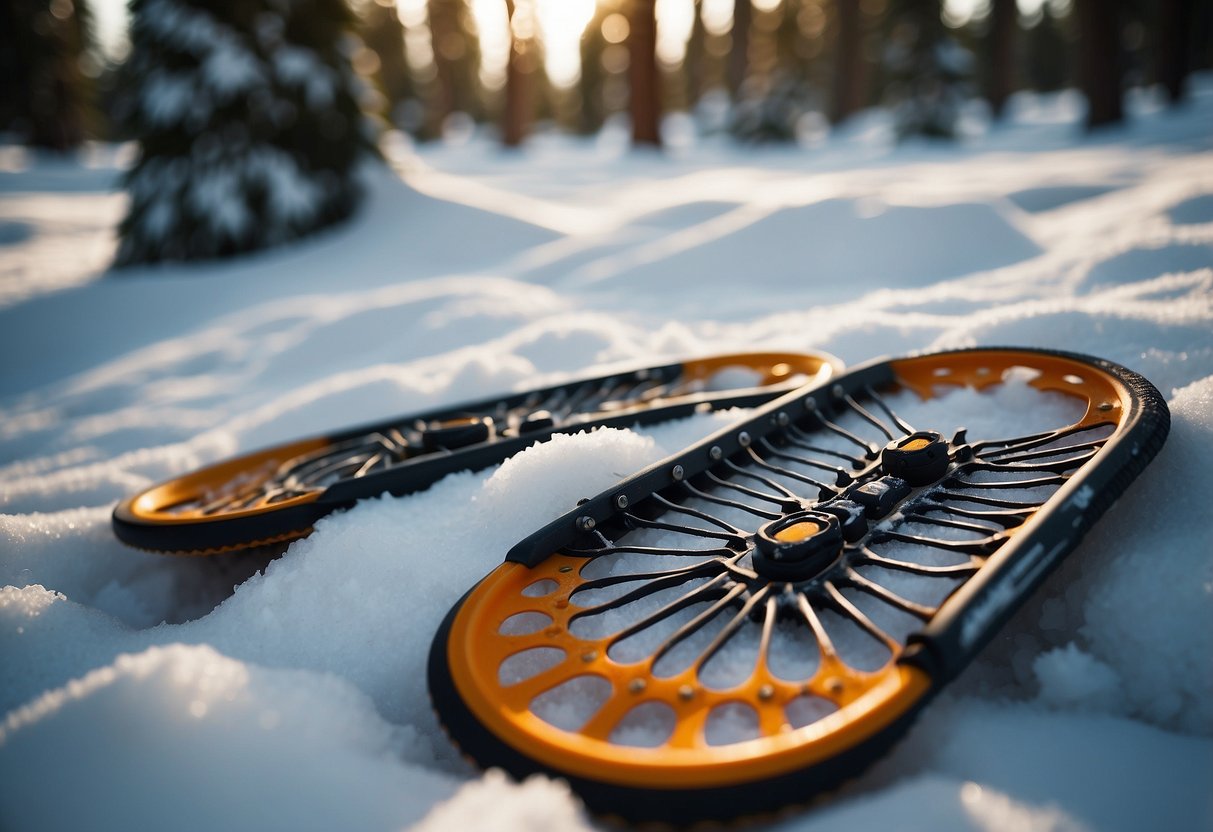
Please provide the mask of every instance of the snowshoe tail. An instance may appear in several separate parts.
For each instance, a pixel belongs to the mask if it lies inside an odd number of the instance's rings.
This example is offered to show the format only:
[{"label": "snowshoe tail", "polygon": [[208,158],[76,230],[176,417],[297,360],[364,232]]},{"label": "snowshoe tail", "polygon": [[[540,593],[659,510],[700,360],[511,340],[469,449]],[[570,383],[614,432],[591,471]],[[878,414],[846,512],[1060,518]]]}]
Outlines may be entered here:
[{"label": "snowshoe tail", "polygon": [[597,426],[626,426],[683,417],[705,408],[753,407],[805,384],[820,384],[838,373],[842,365],[834,357],[819,353],[746,353],[714,356],[661,366],[648,366],[360,426],[332,435],[307,438],[234,458],[152,487],[119,503],[111,519],[116,536],[127,544],[147,550],[196,555],[214,554],[285,542],[308,534],[316,520],[332,511],[386,492],[398,496],[422,490],[449,473],[493,466],[536,441],[557,433],[571,433]]},{"label": "snowshoe tail", "polygon": [[722,820],[804,804],[857,773],[886,750],[937,691],[963,668],[1158,452],[1170,427],[1166,403],[1146,380],[1118,365],[1079,355],[1019,349],[977,349],[878,361],[850,371],[828,386],[795,391],[761,408],[751,417],[622,482],[524,540],[452,609],[432,644],[428,672],[433,705],[453,740],[482,766],[500,766],[519,778],[540,771],[567,779],[592,810],[633,820],[686,824],[703,819]]}]

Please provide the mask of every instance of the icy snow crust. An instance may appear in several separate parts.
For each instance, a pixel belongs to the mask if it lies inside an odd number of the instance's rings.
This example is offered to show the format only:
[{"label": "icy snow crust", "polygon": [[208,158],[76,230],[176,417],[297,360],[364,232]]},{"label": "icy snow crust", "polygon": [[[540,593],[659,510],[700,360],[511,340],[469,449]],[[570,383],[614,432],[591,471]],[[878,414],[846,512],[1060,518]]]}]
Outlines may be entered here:
[{"label": "icy snow crust", "polygon": [[[818,150],[761,153],[688,142],[675,120],[668,159],[628,155],[612,131],[593,144],[539,138],[524,158],[502,157],[486,142],[394,154],[400,175],[370,170],[371,203],[357,222],[293,247],[232,262],[99,276],[121,203],[105,192],[122,155],[98,150],[72,166],[4,148],[0,158],[0,586],[0,828],[397,829],[591,829],[564,788],[540,779],[521,785],[468,768],[438,729],[424,692],[424,656],[442,615],[524,535],[623,477],[745,414],[712,414],[640,431],[603,430],[539,443],[491,472],[455,474],[415,497],[371,500],[326,520],[279,558],[170,559],[123,548],[108,531],[115,500],[144,485],[274,441],[629,363],[721,350],[826,348],[852,363],[910,350],[1006,343],[1094,352],[1143,372],[1169,399],[1175,427],[1159,458],[888,758],[822,807],[774,824],[779,829],[881,828],[953,830],[1209,828],[1213,761],[1213,534],[1208,523],[1213,484],[1213,90],[1206,79],[1187,112],[1161,113],[1139,96],[1132,126],[1090,142],[1076,139],[1072,98],[1019,98],[1014,123],[954,150],[887,146],[887,124],[870,116]],[[647,745],[668,716],[655,709],[618,728],[615,742]],[[776,656],[781,674],[812,672],[804,651]],[[821,717],[822,703],[806,700],[788,715],[799,725]],[[745,732],[746,713],[712,727],[725,742]],[[933,604],[939,587],[905,585],[902,594]],[[957,406],[949,415],[974,431],[982,414]]]}]

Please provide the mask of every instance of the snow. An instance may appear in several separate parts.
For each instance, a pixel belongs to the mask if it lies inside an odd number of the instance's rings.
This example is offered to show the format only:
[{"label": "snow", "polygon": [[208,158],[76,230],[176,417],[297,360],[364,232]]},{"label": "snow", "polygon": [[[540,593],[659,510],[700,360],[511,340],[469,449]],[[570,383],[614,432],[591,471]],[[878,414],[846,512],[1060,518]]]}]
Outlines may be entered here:
[{"label": "snow", "polygon": [[[959,830],[1208,828],[1213,767],[1213,536],[1207,524],[1213,451],[1213,79],[1203,78],[1187,111],[1163,112],[1150,95],[1135,95],[1130,125],[1091,139],[1080,138],[1073,95],[1015,98],[1012,123],[947,147],[888,144],[888,114],[869,113],[816,149],[745,149],[691,137],[663,156],[628,153],[614,127],[590,141],[540,135],[520,154],[502,154],[486,139],[414,150],[398,140],[389,153],[394,168],[367,169],[369,202],[356,221],[291,246],[227,262],[102,273],[122,199],[109,193],[128,154],[100,147],[69,163],[2,148],[0,165],[0,586],[0,827],[37,828],[548,829],[596,829],[561,785],[538,777],[521,785],[467,766],[434,721],[423,682],[428,642],[448,608],[523,536],[619,479],[742,415],[715,413],[661,426],[556,437],[487,472],[454,474],[417,496],[375,499],[326,519],[280,558],[171,559],[124,548],[108,530],[113,502],[144,485],[273,441],[632,362],[732,349],[827,349],[851,363],[912,350],[1004,343],[1092,352],[1144,372],[1170,401],[1175,427],[1157,460],[887,758],[825,802],[767,825],[788,832],[842,827]],[[617,741],[643,745],[669,724],[659,710],[621,728]],[[972,426],[981,415],[957,393],[949,417]],[[939,586],[907,581],[903,594],[930,603]],[[725,738],[749,725],[745,712],[720,717]],[[806,723],[825,715],[820,702],[802,702],[796,718]],[[786,655],[775,664],[792,676],[812,669]],[[1044,422],[1066,416],[1063,403],[1035,414]],[[551,720],[579,717],[556,700]]]},{"label": "snow", "polygon": [[1061,648],[1057,648],[1041,654],[1034,663],[1033,667],[1040,684],[1042,701],[1054,703],[1060,707],[1073,707],[1081,705],[1091,711],[1105,711],[1113,709],[1123,698],[1118,675],[1110,667],[1084,652],[1072,643]]},{"label": "snow", "polygon": [[[397,828],[423,817],[432,799],[452,793],[451,779],[427,770],[425,752],[414,731],[385,723],[365,696],[341,678],[252,666],[226,657],[207,646],[175,645],[117,657],[115,661],[10,713],[0,733],[8,759],[21,758],[22,766],[5,766],[6,796],[0,799],[6,827],[18,829],[90,827],[91,805],[100,805],[136,786],[145,797],[114,808],[128,828],[158,828],[171,817],[173,829],[194,830],[225,828]],[[184,777],[191,761],[226,758],[224,766]],[[71,800],[36,800],[49,781]],[[188,815],[178,816],[180,805],[192,802],[201,788],[208,799],[194,803]],[[265,776],[284,767],[293,772],[288,779]],[[115,753],[129,764],[114,766]]]},{"label": "snow", "polygon": [[255,86],[265,84],[266,80],[256,58],[234,37],[228,37],[219,40],[203,62],[201,68],[204,87],[215,91],[221,103],[226,103],[239,94],[244,93]]},{"label": "snow", "polygon": [[157,71],[148,80],[142,97],[141,106],[145,117],[150,124],[162,127],[168,127],[176,123],[188,112],[198,105],[192,80],[188,75],[166,71]]}]

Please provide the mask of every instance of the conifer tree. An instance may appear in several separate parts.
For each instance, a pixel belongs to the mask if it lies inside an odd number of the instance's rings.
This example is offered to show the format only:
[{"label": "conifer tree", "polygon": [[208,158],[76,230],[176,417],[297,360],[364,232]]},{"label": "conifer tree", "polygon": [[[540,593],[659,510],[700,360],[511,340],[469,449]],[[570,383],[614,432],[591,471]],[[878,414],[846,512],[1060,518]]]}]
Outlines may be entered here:
[{"label": "conifer tree", "polygon": [[661,146],[660,122],[662,113],[661,94],[661,77],[656,56],[657,27],[656,10],[656,0],[631,0],[628,6],[629,35],[627,41],[629,52],[629,106],[632,122],[632,143],[636,146]]},{"label": "conifer tree", "polygon": [[731,39],[731,49],[729,53],[726,78],[730,93],[735,100],[750,73],[749,59],[750,55],[750,43],[753,14],[752,0],[734,0],[732,26],[730,31]]},{"label": "conifer tree", "polygon": [[689,36],[683,65],[684,69],[687,101],[690,109],[694,109],[701,96],[706,90],[706,65],[708,56],[706,50],[707,33],[702,15],[702,0],[693,0],[693,15],[692,28]]},{"label": "conifer tree", "polygon": [[117,265],[228,256],[294,239],[350,216],[361,196],[355,170],[360,160],[374,153],[373,127],[358,108],[359,83],[349,64],[351,15],[343,0],[133,0],[125,116],[140,145],[140,156],[126,179],[131,204],[121,226]]},{"label": "conifer tree", "polygon": [[1017,87],[1017,68],[1016,55],[1019,30],[1017,0],[991,0],[989,30],[987,36],[986,60],[987,70],[986,97],[990,105],[992,116],[997,119],[1003,116],[1008,100]]},{"label": "conifer tree", "polygon": [[512,0],[506,0],[507,19],[509,23],[510,47],[507,59],[506,78],[501,123],[502,143],[507,147],[517,147],[521,145],[529,128],[531,112],[531,97],[532,77],[531,56],[527,54],[531,44],[515,35],[514,30],[516,3]]},{"label": "conifer tree", "polygon": [[478,120],[484,115],[479,81],[480,49],[471,8],[467,0],[428,0],[427,4],[436,73],[435,109],[440,124],[453,113],[462,113]]},{"label": "conifer tree", "polygon": [[1071,81],[1071,69],[1072,43],[1067,34],[1069,21],[1058,18],[1051,2],[1042,3],[1040,18],[1026,31],[1026,50],[1025,75],[1031,89],[1042,92],[1050,92],[1062,89]]},{"label": "conifer tree", "polygon": [[363,3],[358,30],[362,40],[378,59],[378,66],[373,75],[386,100],[386,117],[398,127],[407,127],[407,112],[410,102],[416,102],[417,93],[408,63],[404,39],[404,31],[395,0],[368,0]]},{"label": "conifer tree", "polygon": [[1124,119],[1123,101],[1124,63],[1121,52],[1121,14],[1124,9],[1124,0],[1075,0],[1074,7],[1080,33],[1079,68],[1079,81],[1088,103],[1086,126],[1090,129],[1120,122]]},{"label": "conifer tree", "polygon": [[1184,100],[1186,79],[1191,70],[1191,58],[1189,46],[1189,38],[1195,22],[1195,0],[1163,0],[1156,4],[1154,9],[1155,21],[1154,76],[1156,81],[1163,84],[1169,101],[1173,106]]},{"label": "conifer tree", "polygon": [[588,134],[596,133],[603,125],[606,115],[604,88],[607,74],[603,66],[603,55],[610,46],[603,33],[603,25],[608,16],[617,13],[613,3],[597,2],[593,17],[581,35],[580,44],[580,57],[581,69],[577,87],[580,104],[579,133]]},{"label": "conifer tree", "polygon": [[932,138],[954,138],[968,77],[972,71],[972,56],[947,34],[941,19],[941,0],[896,0],[890,6],[889,23],[892,27],[885,55],[885,63],[890,76],[889,92],[896,105],[896,122],[899,137],[920,136]]},{"label": "conifer tree", "polygon": [[857,0],[835,0],[834,8],[836,16],[832,86],[829,114],[830,123],[839,124],[862,109],[865,103],[864,95],[866,76],[863,53],[864,15],[861,3]]},{"label": "conifer tree", "polygon": [[93,83],[81,69],[89,59],[86,53],[90,40],[90,16],[83,0],[5,0],[0,6],[0,130],[10,131],[32,146],[66,152],[84,141]]}]

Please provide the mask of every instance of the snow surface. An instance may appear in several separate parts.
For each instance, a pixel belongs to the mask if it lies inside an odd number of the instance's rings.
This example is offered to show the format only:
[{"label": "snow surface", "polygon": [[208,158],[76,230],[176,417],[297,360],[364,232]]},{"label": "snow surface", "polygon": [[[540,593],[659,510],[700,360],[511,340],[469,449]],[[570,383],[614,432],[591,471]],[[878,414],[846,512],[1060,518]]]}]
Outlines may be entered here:
[{"label": "snow surface", "polygon": [[[556,437],[483,474],[455,474],[414,497],[371,500],[324,520],[281,558],[171,559],[127,549],[111,538],[108,515],[116,499],[142,486],[260,444],[625,363],[736,348],[826,348],[852,363],[915,349],[1005,343],[1093,352],[1144,372],[1171,402],[1174,431],[1154,464],[888,758],[823,804],[770,824],[776,829],[888,828],[934,830],[1208,829],[1213,821],[1213,535],[1208,524],[1213,462],[1213,80],[1204,78],[1187,110],[1164,113],[1149,94],[1134,95],[1130,126],[1084,140],[1073,95],[1016,98],[1012,123],[951,146],[890,146],[888,117],[871,113],[815,149],[744,150],[695,138],[677,117],[666,122],[672,146],[664,156],[629,153],[617,128],[590,142],[540,136],[522,153],[504,154],[482,139],[413,151],[403,140],[388,148],[395,170],[368,170],[371,201],[357,221],[299,244],[229,262],[103,273],[122,199],[108,192],[129,153],[99,147],[69,163],[0,147],[0,617],[0,827],[16,829],[531,829],[593,829],[562,786],[539,778],[520,785],[468,767],[439,731],[425,695],[423,660],[445,610],[523,535],[611,483],[741,415],[716,414],[651,428]],[[642,724],[619,738],[643,743]]]}]

